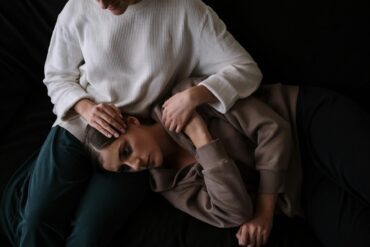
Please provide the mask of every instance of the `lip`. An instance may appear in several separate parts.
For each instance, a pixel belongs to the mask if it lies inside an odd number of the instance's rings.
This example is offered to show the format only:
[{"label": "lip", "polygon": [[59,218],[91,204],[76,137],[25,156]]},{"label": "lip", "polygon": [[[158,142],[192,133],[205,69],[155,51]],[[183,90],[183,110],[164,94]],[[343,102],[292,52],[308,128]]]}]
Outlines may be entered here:
[{"label": "lip", "polygon": [[109,5],[107,9],[113,11],[117,9],[117,6]]},{"label": "lip", "polygon": [[149,168],[151,167],[151,162],[150,155],[148,155],[148,158],[146,167]]}]

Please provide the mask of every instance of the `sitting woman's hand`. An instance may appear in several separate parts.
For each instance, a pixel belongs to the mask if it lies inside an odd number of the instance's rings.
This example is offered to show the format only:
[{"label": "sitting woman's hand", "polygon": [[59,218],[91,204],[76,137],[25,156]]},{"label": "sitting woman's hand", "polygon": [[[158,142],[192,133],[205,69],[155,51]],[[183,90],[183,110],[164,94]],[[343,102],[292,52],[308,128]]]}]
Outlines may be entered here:
[{"label": "sitting woman's hand", "polygon": [[176,131],[178,134],[184,128],[191,116],[197,106],[196,101],[192,99],[192,90],[186,90],[181,92],[174,95],[164,102],[163,106],[163,110],[162,121],[165,127],[171,131]]},{"label": "sitting woman's hand", "polygon": [[165,127],[171,131],[176,131],[178,134],[185,127],[196,108],[197,107],[205,103],[212,103],[217,101],[217,99],[206,87],[202,85],[197,85],[199,86],[194,86],[176,94],[169,98],[163,105],[163,112],[162,121]]},{"label": "sitting woman's hand", "polygon": [[87,122],[88,124],[96,129],[104,135],[109,138],[113,136],[117,138],[120,134],[125,132],[126,124],[123,119],[123,117],[119,109],[115,105],[107,103],[103,103],[97,104],[92,101],[88,99],[81,99],[74,107],[75,111],[81,115]]},{"label": "sitting woman's hand", "polygon": [[258,247],[262,246],[266,244],[270,234],[272,227],[273,220],[272,217],[259,216],[254,218],[250,221],[240,226],[240,227],[236,235],[238,242],[240,246],[254,247]]}]

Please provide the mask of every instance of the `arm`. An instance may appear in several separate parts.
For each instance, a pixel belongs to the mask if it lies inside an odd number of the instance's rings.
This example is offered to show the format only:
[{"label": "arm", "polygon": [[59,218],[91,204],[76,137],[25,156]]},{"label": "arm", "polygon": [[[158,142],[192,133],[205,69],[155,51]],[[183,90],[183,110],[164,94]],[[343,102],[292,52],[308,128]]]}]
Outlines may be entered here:
[{"label": "arm", "polygon": [[[262,75],[257,65],[252,58],[247,52],[232,36],[226,29],[225,24],[221,21],[213,10],[200,1],[195,0],[190,8],[192,18],[189,25],[193,31],[195,52],[191,55],[196,56],[197,63],[192,72],[192,75],[211,75],[200,84],[202,87],[197,87],[188,92],[175,95],[166,102],[163,106],[164,108],[162,121],[169,130],[173,131],[180,132],[187,122],[195,108],[202,104],[208,103],[219,112],[223,113],[227,112],[238,99],[247,97],[255,91],[258,87],[262,78]],[[204,93],[195,92],[198,90]]]},{"label": "arm", "polygon": [[93,99],[79,83],[80,75],[79,67],[84,61],[83,55],[76,31],[71,23],[68,14],[71,13],[70,7],[70,3],[67,3],[66,7],[59,16],[52,36],[45,65],[45,77],[44,82],[47,88],[49,95],[54,106],[54,112],[60,120],[67,121],[79,115],[83,117],[91,126],[95,128],[108,137],[114,136],[118,137],[118,132],[124,132],[125,125],[120,112],[118,108],[111,104],[96,104]]},{"label": "arm", "polygon": [[260,173],[259,193],[257,197],[256,211],[253,219],[241,225],[237,235],[238,240],[240,245],[245,246],[251,245],[256,246],[261,246],[267,242],[272,226],[278,193],[283,193],[285,189],[284,186],[285,175],[290,159],[293,143],[292,130],[290,124],[282,118],[267,105],[256,97],[254,96],[241,100],[225,115],[229,121],[238,129],[256,143],[255,154],[255,164],[256,168]]},{"label": "arm", "polygon": [[198,63],[192,74],[195,75],[211,75],[199,84],[204,85],[218,100],[210,105],[219,112],[224,113],[228,111],[238,99],[247,97],[255,91],[259,87],[262,75],[256,63],[246,50],[241,46],[227,30],[225,25],[222,21],[212,9],[206,6],[202,6],[204,14],[200,24],[199,34],[196,47],[198,56]]},{"label": "arm", "polygon": [[197,149],[197,158],[203,169],[198,166],[192,168],[200,169],[196,181],[193,180],[188,182],[179,181],[174,188],[170,190],[161,192],[174,206],[198,219],[215,226],[220,227],[232,227],[239,226],[243,223],[251,218],[253,214],[252,204],[238,169],[232,160],[230,159],[219,140],[213,140],[200,116],[197,114],[191,118],[185,129],[185,132],[194,144]]},{"label": "arm", "polygon": [[294,143],[291,125],[288,121],[284,119],[269,106],[254,95],[245,99],[238,101],[232,109],[225,116],[230,123],[244,135],[254,142],[255,146],[254,156],[255,158],[255,167],[260,173],[259,193],[264,194],[276,194],[284,192],[285,175],[287,170],[292,153]]},{"label": "arm", "polygon": [[73,108],[76,103],[82,99],[88,99],[93,100],[91,96],[85,91],[79,83],[80,74],[79,67],[84,61],[83,55],[76,34],[71,27],[67,26],[66,19],[68,18],[69,6],[71,4],[67,4],[58,18],[55,28],[52,35],[45,65],[45,74],[44,83],[47,87],[48,93],[54,106],[54,112],[57,116],[59,118],[65,121],[77,116],[77,114]]}]

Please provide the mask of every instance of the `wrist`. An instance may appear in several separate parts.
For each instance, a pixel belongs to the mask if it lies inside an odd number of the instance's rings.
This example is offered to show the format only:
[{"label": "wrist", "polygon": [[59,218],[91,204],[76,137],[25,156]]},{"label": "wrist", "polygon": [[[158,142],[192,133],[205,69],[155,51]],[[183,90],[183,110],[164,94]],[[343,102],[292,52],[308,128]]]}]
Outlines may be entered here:
[{"label": "wrist", "polygon": [[74,112],[79,113],[77,114],[81,115],[85,112],[91,107],[95,105],[95,103],[89,99],[85,98],[80,100],[74,105],[73,109],[76,111]]},{"label": "wrist", "polygon": [[197,149],[205,145],[210,143],[213,140],[211,136],[208,131],[203,132],[199,131],[195,131],[190,135],[192,136],[189,136],[191,140],[196,148]]},{"label": "wrist", "polygon": [[213,140],[212,137],[208,131],[208,129],[199,124],[189,124],[185,127],[184,131],[185,133],[190,139],[196,148],[198,148],[209,143]]},{"label": "wrist", "polygon": [[213,103],[217,101],[217,98],[203,85],[198,85],[189,89],[190,97],[191,101],[195,104],[195,107],[207,103]]},{"label": "wrist", "polygon": [[273,218],[275,211],[276,203],[277,199],[277,195],[275,194],[259,194],[257,199],[256,214],[255,212],[256,217]]}]

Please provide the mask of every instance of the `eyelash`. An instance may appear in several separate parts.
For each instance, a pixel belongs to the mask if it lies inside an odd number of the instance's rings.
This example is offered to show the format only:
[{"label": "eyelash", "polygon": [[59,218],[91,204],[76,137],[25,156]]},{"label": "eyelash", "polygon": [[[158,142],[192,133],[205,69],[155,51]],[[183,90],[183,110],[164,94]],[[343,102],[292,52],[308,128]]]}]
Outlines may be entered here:
[{"label": "eyelash", "polygon": [[132,149],[130,145],[124,145],[124,147],[123,147],[121,152],[120,150],[120,157],[121,159],[126,158],[130,156],[132,152]]}]

